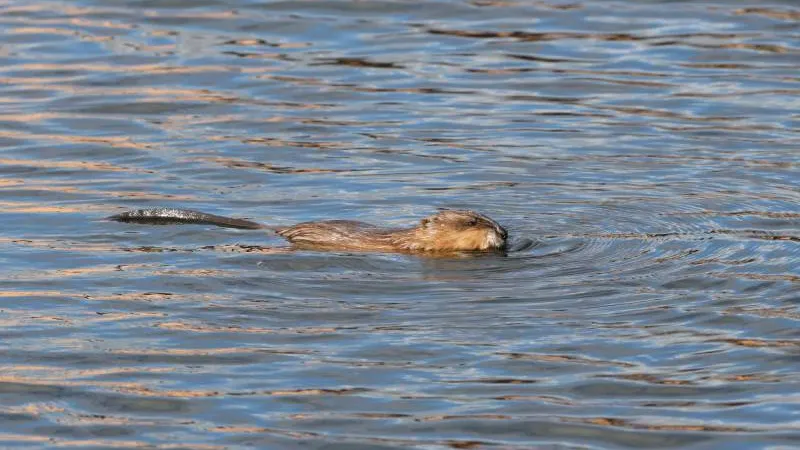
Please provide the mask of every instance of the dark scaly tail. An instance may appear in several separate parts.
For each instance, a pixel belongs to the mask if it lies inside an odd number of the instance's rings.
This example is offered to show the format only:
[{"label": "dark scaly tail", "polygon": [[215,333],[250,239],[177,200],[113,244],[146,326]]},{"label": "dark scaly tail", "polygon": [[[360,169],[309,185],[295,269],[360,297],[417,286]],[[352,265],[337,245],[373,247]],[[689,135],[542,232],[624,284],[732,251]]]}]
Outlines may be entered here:
[{"label": "dark scaly tail", "polygon": [[267,227],[263,225],[249,220],[225,217],[191,210],[176,209],[170,208],[156,208],[152,209],[144,209],[132,210],[108,217],[107,220],[122,222],[163,225],[161,224],[198,224],[213,225],[221,227],[243,229],[262,229]]}]

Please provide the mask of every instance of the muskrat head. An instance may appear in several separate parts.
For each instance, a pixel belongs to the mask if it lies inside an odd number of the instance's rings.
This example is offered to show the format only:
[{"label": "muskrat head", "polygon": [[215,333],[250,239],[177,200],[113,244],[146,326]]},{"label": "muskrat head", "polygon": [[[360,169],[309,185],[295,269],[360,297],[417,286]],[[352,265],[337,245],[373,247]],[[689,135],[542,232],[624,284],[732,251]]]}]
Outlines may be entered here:
[{"label": "muskrat head", "polygon": [[427,242],[426,248],[430,250],[455,251],[473,251],[502,249],[506,246],[507,231],[495,221],[486,216],[473,211],[463,210],[444,210],[434,215],[422,219],[420,228]]}]

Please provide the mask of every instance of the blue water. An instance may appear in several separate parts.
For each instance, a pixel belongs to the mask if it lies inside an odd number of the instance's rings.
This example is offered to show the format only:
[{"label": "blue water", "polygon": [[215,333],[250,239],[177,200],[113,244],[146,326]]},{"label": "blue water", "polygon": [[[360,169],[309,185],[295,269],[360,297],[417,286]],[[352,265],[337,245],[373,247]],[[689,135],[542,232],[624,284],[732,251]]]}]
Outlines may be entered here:
[{"label": "blue water", "polygon": [[[0,3],[0,264],[0,446],[104,448],[379,448],[460,449],[597,448],[790,448],[800,441],[800,158],[800,53],[796,2],[394,1],[8,1]],[[280,225],[323,219],[361,220],[387,226],[409,226],[441,207],[477,209],[508,227],[513,242],[533,242],[505,256],[446,257],[296,250],[271,233],[197,226],[141,226],[100,220],[125,209],[157,206],[184,207]]]}]

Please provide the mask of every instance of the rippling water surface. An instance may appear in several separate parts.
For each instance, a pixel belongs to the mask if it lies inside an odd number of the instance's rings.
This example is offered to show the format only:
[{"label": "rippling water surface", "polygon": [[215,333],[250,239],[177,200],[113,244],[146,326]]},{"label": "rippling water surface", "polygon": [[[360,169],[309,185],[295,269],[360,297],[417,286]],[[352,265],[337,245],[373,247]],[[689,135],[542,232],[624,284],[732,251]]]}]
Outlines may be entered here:
[{"label": "rippling water surface", "polygon": [[[795,2],[557,1],[289,1],[0,0],[0,445],[53,447],[515,449],[554,445],[569,448],[759,448],[797,445],[800,434],[800,11]],[[478,209],[506,225],[515,240],[534,242],[507,256],[432,258],[402,255],[291,251],[274,235],[201,226],[139,226],[99,220],[131,207],[182,206],[279,225],[331,217],[398,226],[411,223],[441,207]]]}]

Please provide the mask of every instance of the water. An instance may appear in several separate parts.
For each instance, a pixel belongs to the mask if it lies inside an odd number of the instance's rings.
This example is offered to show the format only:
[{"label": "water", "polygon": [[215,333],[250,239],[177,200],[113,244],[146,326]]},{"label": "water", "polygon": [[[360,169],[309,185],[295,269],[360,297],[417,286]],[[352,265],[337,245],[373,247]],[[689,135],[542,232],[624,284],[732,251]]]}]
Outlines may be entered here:
[{"label": "water", "polygon": [[[795,2],[426,1],[307,2],[94,0],[56,1],[0,1],[0,304],[0,447],[161,448],[320,448],[519,449],[534,446],[568,448],[788,448],[800,442],[800,203],[799,174],[800,13]],[[276,235],[199,226],[177,227],[138,226],[98,220],[131,207],[178,206],[280,224],[327,218],[362,220],[389,226],[410,224],[444,206],[480,210],[506,226],[516,241],[531,239],[534,244],[505,256],[430,258],[403,255],[289,251]]]}]

